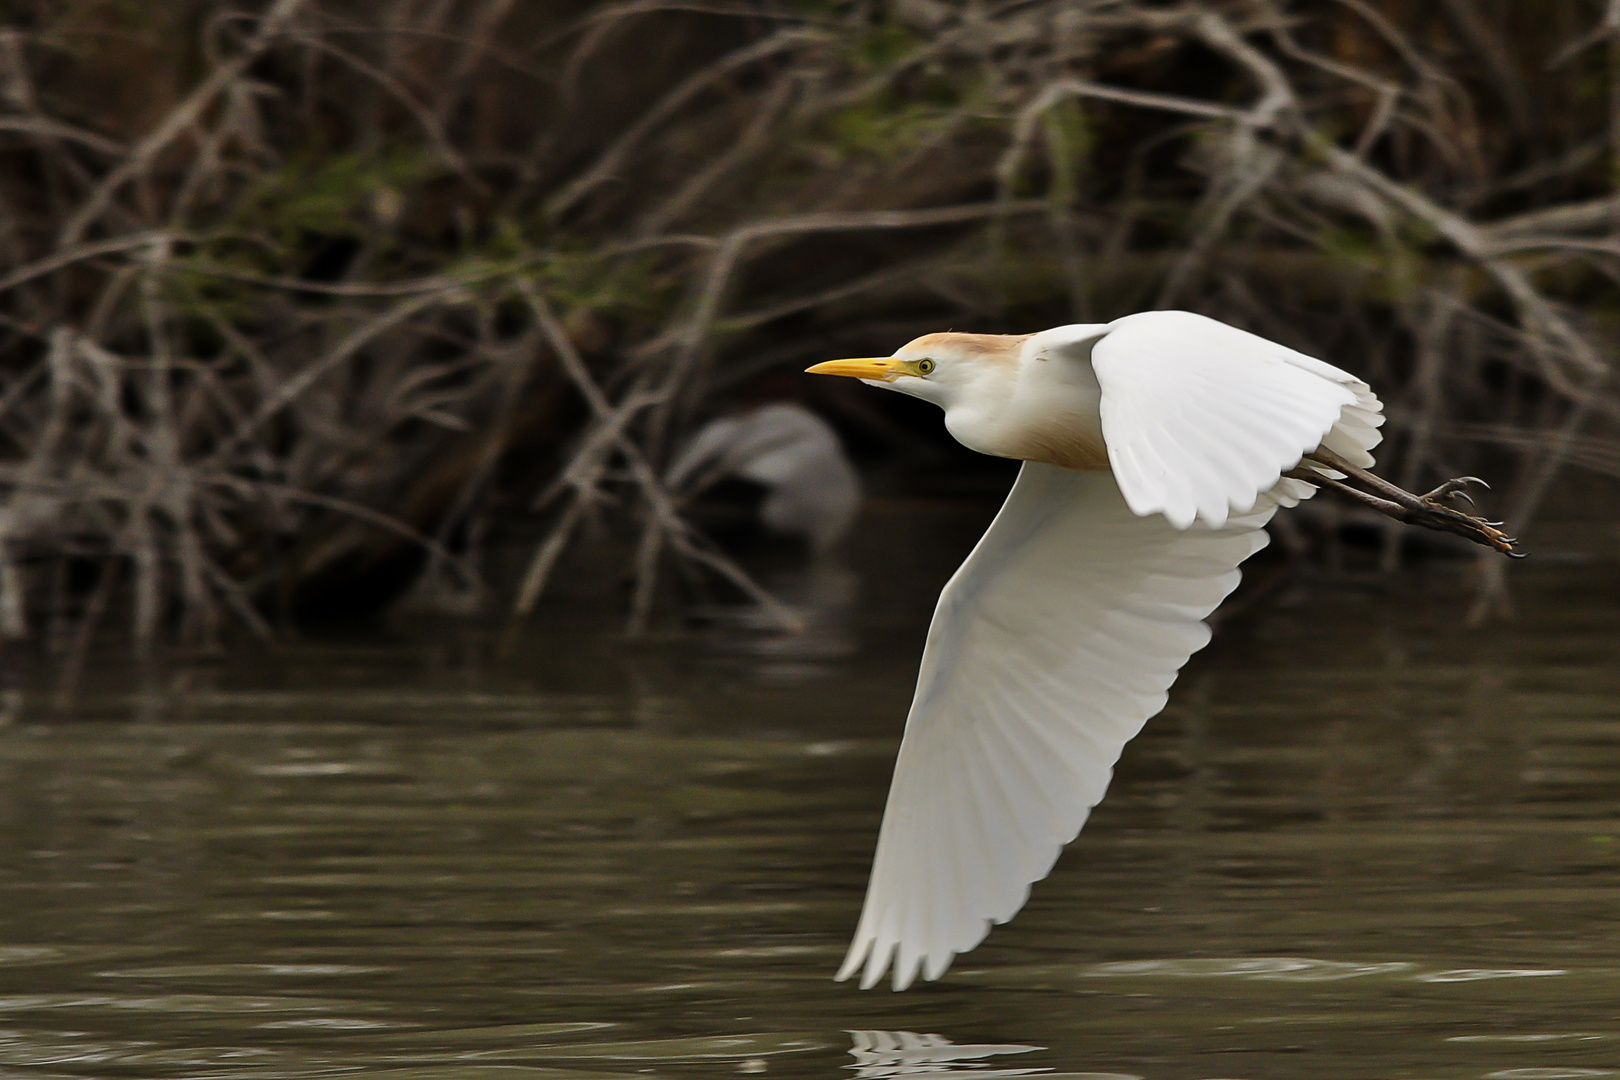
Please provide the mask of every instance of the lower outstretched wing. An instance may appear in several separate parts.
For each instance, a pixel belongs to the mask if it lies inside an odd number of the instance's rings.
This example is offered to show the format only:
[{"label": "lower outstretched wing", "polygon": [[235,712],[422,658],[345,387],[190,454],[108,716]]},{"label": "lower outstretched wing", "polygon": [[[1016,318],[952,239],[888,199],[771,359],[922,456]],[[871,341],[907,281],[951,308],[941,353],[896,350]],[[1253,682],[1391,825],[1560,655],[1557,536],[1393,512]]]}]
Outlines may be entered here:
[{"label": "lower outstretched wing", "polygon": [[1122,748],[1163,705],[1178,670],[1210,637],[1203,620],[1239,582],[1238,565],[1267,543],[1262,527],[1276,510],[1276,498],[1262,496],[1249,514],[1231,517],[1223,527],[1174,528],[1163,516],[1134,514],[1111,476],[1026,462],[1000,513],[939,597],[883,820],[863,913],[839,979],[861,972],[862,988],[873,986],[892,964],[895,989],[942,974],[954,955],[977,946],[992,925],[1012,918],[1102,797]]}]

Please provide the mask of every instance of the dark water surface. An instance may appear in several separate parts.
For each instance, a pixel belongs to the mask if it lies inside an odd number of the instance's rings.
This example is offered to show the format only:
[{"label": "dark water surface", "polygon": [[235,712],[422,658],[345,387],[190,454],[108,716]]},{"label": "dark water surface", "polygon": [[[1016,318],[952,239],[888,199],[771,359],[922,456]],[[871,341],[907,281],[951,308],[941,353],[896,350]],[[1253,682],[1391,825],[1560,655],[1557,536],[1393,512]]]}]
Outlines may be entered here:
[{"label": "dark water surface", "polygon": [[1169,710],[1128,748],[1110,796],[1020,917],[937,982],[897,996],[829,981],[856,917],[932,589],[959,553],[957,540],[931,548],[925,521],[854,573],[827,569],[796,586],[830,598],[803,639],[735,629],[690,632],[627,650],[612,631],[557,608],[501,659],[489,633],[442,619],[404,619],[374,634],[277,647],[271,654],[138,677],[109,653],[66,715],[37,690],[9,691],[0,727],[0,1077],[446,1077],[499,1080],[649,1077],[1132,1076],[1150,1078],[1620,1077],[1620,573],[1592,566],[1528,568],[1518,579],[1519,621],[1502,629],[1463,631],[1460,569],[1377,588],[1320,588],[1232,620],[1183,676]]}]

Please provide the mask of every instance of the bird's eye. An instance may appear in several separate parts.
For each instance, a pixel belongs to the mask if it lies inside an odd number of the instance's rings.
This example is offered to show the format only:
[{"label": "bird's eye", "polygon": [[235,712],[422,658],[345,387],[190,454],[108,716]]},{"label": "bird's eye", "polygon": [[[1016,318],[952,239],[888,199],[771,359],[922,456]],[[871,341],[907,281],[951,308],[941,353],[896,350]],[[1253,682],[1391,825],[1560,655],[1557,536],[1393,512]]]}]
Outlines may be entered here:
[{"label": "bird's eye", "polygon": [[936,364],[934,360],[930,358],[924,358],[917,362],[917,370],[921,375],[926,376],[932,373],[936,369]]}]

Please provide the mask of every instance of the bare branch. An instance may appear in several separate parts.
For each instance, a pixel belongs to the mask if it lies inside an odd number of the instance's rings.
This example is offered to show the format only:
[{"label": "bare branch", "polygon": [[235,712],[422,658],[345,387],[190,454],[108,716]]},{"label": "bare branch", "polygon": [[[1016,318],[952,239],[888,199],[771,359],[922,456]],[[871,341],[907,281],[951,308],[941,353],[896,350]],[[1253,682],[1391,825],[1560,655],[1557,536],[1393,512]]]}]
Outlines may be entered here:
[{"label": "bare branch", "polygon": [[304,5],[305,0],[276,0],[259,22],[254,34],[235,57],[211,71],[207,78],[149,134],[132,148],[125,160],[97,185],[91,194],[65,222],[57,238],[57,248],[68,248],[79,243],[84,233],[106,209],[120,188],[145,170],[164,149],[192,127],[220,93],[273,45],[284,29]]}]

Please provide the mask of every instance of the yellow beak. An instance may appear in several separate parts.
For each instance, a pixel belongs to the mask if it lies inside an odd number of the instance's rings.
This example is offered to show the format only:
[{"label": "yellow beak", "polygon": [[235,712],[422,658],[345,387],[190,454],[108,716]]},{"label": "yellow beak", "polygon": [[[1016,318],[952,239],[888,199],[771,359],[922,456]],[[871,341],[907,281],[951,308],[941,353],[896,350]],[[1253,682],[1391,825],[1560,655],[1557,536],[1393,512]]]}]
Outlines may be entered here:
[{"label": "yellow beak", "polygon": [[899,361],[892,357],[862,358],[833,360],[820,363],[806,369],[807,373],[892,381],[901,373],[898,367]]}]

